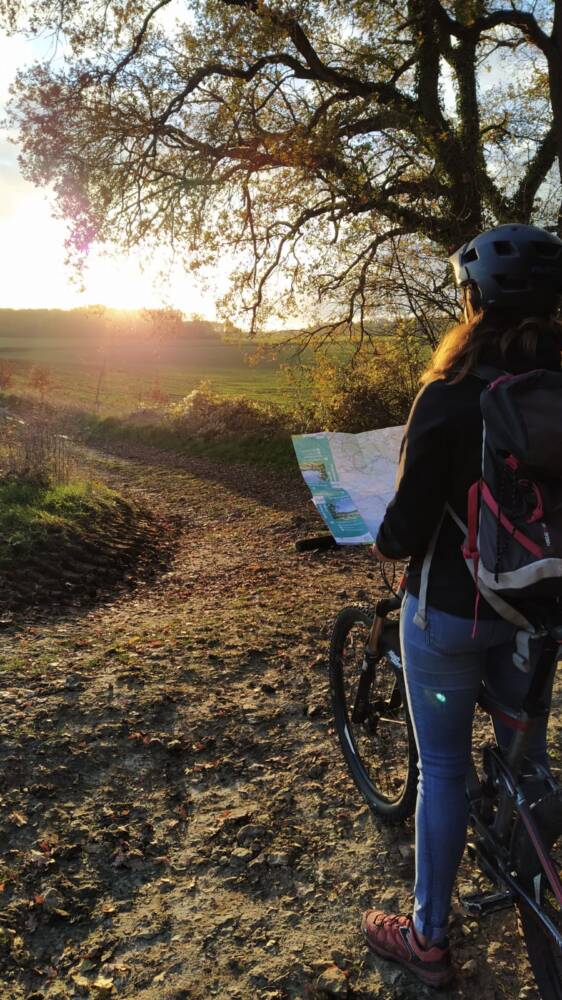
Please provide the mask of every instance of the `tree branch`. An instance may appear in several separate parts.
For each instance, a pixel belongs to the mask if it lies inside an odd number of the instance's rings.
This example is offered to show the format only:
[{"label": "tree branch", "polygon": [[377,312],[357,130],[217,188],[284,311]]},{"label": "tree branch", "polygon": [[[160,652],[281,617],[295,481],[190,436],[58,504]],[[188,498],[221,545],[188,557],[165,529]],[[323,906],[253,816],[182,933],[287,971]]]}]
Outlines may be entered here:
[{"label": "tree branch", "polygon": [[152,19],[159,10],[173,1],[171,0],[160,0],[146,15],[140,29],[134,39],[133,44],[129,51],[119,62],[109,75],[109,81],[113,82],[117,76],[132,60],[141,48],[143,42],[149,26]]}]

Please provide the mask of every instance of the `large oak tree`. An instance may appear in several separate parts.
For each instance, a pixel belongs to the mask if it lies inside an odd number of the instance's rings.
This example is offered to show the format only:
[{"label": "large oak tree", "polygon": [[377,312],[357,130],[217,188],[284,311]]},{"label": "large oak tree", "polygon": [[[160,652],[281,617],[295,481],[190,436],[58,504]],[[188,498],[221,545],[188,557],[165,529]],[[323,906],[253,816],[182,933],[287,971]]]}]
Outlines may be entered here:
[{"label": "large oak tree", "polygon": [[94,239],[124,245],[172,245],[196,266],[228,252],[239,260],[231,301],[245,307],[254,327],[268,311],[284,317],[314,303],[320,336],[338,321],[355,330],[367,325],[374,312],[392,302],[415,311],[422,321],[446,301],[446,270],[435,262],[479,230],[497,222],[533,220],[562,227],[560,207],[562,159],[562,0],[293,0],[0,0],[0,10],[9,29],[53,33],[55,57],[21,74],[14,89],[12,114],[19,127],[24,171],[37,185],[54,185],[61,213],[71,222],[71,244],[80,255]]}]

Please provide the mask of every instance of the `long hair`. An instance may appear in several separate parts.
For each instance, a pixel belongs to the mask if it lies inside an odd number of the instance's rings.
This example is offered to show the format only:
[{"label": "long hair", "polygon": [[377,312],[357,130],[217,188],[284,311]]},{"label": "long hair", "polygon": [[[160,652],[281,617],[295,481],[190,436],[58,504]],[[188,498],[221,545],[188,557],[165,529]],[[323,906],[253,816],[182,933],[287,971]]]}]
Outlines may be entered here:
[{"label": "long hair", "polygon": [[534,362],[547,351],[550,360],[559,360],[562,349],[562,323],[552,318],[542,317],[528,317],[521,320],[504,312],[490,309],[475,313],[469,321],[456,325],[446,334],[434,353],[430,364],[421,377],[422,385],[438,379],[445,379],[451,383],[460,382],[475,366],[486,361],[486,356],[495,356],[508,366],[510,356]]}]

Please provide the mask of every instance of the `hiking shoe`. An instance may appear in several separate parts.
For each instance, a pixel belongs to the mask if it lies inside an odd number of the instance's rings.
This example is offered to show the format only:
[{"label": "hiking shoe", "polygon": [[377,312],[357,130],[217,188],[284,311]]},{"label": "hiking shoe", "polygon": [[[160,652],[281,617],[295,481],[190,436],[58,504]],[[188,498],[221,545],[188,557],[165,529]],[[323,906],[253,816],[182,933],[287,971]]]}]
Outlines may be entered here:
[{"label": "hiking shoe", "polygon": [[416,938],[411,918],[373,909],[365,912],[362,919],[362,928],[368,946],[376,955],[398,962],[408,969],[424,983],[435,988],[440,988],[449,984],[454,976],[449,945],[445,940],[442,946],[435,945],[425,950]]}]

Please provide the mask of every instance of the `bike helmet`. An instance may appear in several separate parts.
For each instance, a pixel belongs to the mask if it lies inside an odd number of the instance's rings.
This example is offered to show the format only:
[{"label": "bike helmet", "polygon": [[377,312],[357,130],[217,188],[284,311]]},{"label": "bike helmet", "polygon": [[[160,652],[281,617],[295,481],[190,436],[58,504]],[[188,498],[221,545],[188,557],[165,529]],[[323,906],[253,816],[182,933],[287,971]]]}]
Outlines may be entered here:
[{"label": "bike helmet", "polygon": [[463,245],[449,258],[454,270],[456,283],[462,287],[468,285],[475,286],[480,296],[480,306],[484,309],[491,307],[519,310],[528,315],[552,313],[562,292],[562,241],[553,233],[532,225],[506,224],[484,232]]}]

